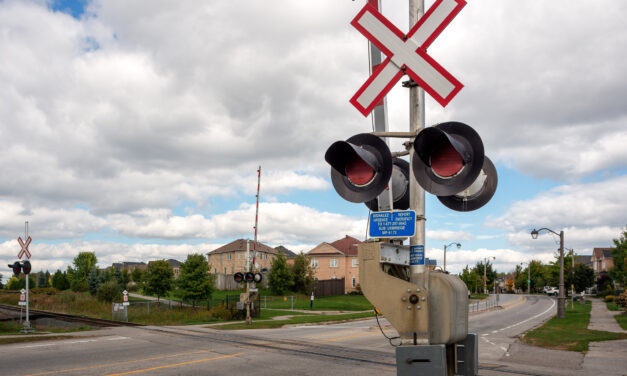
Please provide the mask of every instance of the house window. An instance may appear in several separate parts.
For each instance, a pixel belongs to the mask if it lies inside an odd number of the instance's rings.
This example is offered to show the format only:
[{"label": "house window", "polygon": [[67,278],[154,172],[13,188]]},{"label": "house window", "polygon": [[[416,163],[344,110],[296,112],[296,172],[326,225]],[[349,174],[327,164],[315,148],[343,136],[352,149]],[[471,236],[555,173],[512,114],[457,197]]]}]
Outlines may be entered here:
[{"label": "house window", "polygon": [[221,253],[220,258],[220,263],[224,262],[223,261],[223,256]]},{"label": "house window", "polygon": [[231,267],[231,274],[234,274],[234,267]]},{"label": "house window", "polygon": [[[358,264],[357,259],[358,258],[354,257],[352,259],[352,267],[357,267]],[[354,285],[353,287],[355,287]]]},{"label": "house window", "polygon": [[338,263],[337,258],[333,258],[331,259],[330,260],[330,267],[334,268],[338,267]]},{"label": "house window", "polygon": [[606,268],[605,259],[602,260],[602,265],[601,270],[605,270]]},{"label": "house window", "polygon": [[312,258],[311,261],[311,267],[313,268],[317,268],[318,266],[318,262],[317,258]]},{"label": "house window", "polygon": [[224,274],[227,274],[227,267],[224,267]]},{"label": "house window", "polygon": [[356,286],[356,277],[352,277],[352,287],[355,288]]},{"label": "house window", "polygon": [[231,260],[232,256],[232,254],[231,253],[227,253],[227,260]]}]

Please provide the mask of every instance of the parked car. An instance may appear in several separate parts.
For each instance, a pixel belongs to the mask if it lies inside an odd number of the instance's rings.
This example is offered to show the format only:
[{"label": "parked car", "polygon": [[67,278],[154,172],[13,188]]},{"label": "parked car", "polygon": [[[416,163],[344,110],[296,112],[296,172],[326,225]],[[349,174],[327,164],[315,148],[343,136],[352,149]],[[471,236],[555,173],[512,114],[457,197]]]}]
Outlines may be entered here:
[{"label": "parked car", "polygon": [[559,293],[559,289],[552,287],[551,287],[546,291],[547,295],[552,296],[557,296]]}]

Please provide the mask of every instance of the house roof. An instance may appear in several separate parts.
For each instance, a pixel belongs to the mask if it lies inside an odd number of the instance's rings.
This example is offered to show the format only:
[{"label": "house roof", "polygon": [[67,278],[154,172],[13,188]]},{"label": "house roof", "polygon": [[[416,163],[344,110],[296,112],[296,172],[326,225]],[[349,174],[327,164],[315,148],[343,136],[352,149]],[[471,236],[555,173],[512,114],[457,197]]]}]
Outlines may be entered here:
[{"label": "house roof", "polygon": [[593,254],[595,257],[596,258],[600,258],[602,257],[607,259],[608,258],[612,258],[611,251],[612,248],[593,248]]},{"label": "house roof", "polygon": [[274,248],[278,251],[282,251],[286,257],[287,259],[291,259],[295,257],[296,255],[297,254],[292,251],[291,251],[282,245],[281,245]]},{"label": "house roof", "polygon": [[[246,251],[247,243],[247,239],[237,239],[237,240],[222,246],[214,250],[207,253],[211,255],[229,252],[240,251]],[[277,250],[262,243],[258,242],[256,248],[254,245],[254,241],[250,241],[250,248],[251,252],[255,247],[257,251],[264,252],[272,254],[277,254]]]},{"label": "house roof", "polygon": [[358,252],[357,251],[357,245],[364,242],[347,235],[343,238],[335,241],[329,244],[347,256],[357,256]]},{"label": "house roof", "polygon": [[575,262],[587,265],[591,264],[592,260],[592,256],[590,255],[575,255]]},{"label": "house roof", "polygon": [[165,260],[171,265],[169,266],[176,267],[180,267],[180,262],[178,260],[172,259],[167,259],[169,260]]}]

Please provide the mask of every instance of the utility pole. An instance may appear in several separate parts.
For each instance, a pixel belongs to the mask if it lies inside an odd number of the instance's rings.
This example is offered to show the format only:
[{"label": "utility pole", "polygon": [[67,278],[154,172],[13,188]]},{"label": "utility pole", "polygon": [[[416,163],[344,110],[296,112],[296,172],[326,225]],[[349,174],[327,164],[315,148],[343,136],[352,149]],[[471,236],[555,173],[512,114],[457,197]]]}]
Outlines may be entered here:
[{"label": "utility pole", "polygon": [[565,297],[564,274],[564,232],[563,230],[559,232],[560,242],[560,266],[559,285],[558,304],[557,315],[560,319],[565,317]]}]

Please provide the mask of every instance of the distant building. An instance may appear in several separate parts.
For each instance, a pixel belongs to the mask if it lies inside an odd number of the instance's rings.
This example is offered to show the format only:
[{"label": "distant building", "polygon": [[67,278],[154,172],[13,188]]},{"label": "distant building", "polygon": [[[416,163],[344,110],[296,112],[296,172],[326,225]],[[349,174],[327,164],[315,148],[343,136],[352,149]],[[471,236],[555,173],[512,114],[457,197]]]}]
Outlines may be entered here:
[{"label": "distant building", "polygon": [[594,271],[596,276],[603,272],[607,272],[614,266],[613,259],[611,253],[611,248],[593,248],[593,253],[591,259],[592,267]]},{"label": "distant building", "polygon": [[142,262],[120,262],[118,263],[113,263],[111,267],[115,269],[120,271],[124,269],[131,271],[137,268],[144,270],[146,269],[147,265],[146,263]]},{"label": "distant building", "polygon": [[178,278],[180,271],[180,263],[178,260],[172,259],[167,259],[169,260],[165,260],[169,263],[173,270],[175,280],[177,278]]},{"label": "distant building", "polygon": [[359,283],[359,274],[357,245],[363,242],[347,235],[343,238],[330,243],[324,242],[319,244],[307,253],[314,271],[315,278],[319,280],[338,279],[345,279],[345,292],[356,291]]},{"label": "distant building", "polygon": [[232,274],[245,271],[246,261],[246,252],[248,243],[252,258],[253,249],[256,248],[256,257],[255,262],[257,269],[262,271],[270,269],[273,260],[276,258],[277,250],[262,243],[258,242],[255,248],[253,240],[239,239],[207,253],[210,270],[214,273]]},{"label": "distant building", "polygon": [[281,245],[274,248],[278,251],[284,252],[283,253],[287,259],[287,263],[290,265],[293,265],[294,263],[294,258],[296,257],[296,253],[295,253],[292,251]]}]

